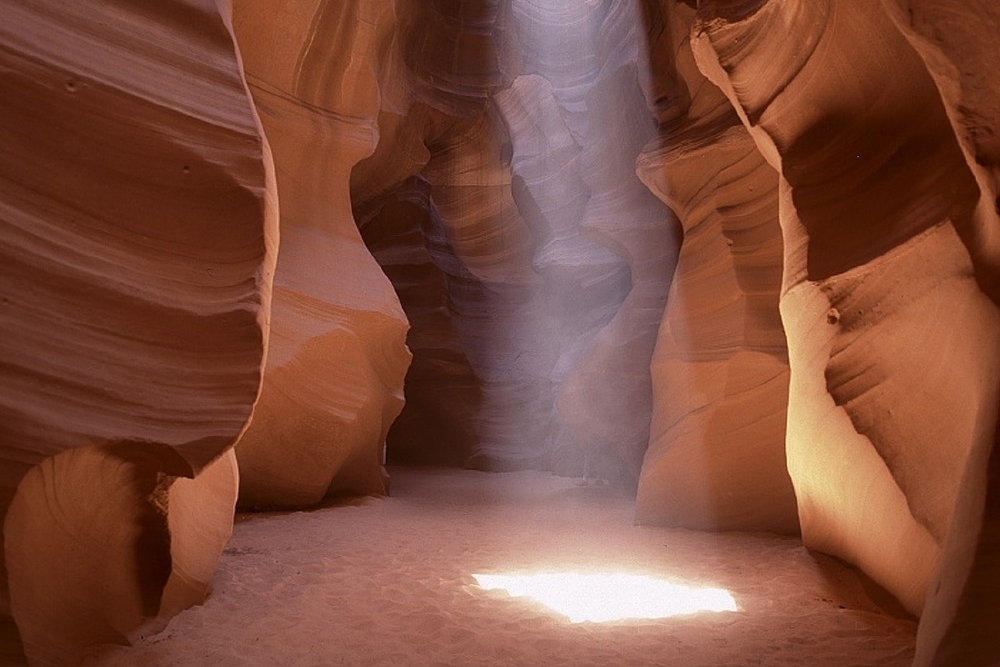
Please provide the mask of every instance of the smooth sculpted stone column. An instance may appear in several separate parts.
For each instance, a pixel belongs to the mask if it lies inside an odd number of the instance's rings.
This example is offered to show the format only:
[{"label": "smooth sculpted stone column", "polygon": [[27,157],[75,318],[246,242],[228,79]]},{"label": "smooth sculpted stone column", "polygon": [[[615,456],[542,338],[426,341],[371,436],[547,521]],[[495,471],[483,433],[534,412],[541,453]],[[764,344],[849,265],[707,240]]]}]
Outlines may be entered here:
[{"label": "smooth sculpted stone column", "polygon": [[[389,446],[410,461],[448,460],[486,469],[538,467],[547,464],[550,392],[544,351],[550,344],[539,328],[544,312],[536,297],[541,282],[531,266],[535,239],[512,200],[509,138],[490,97],[507,86],[516,71],[518,52],[511,29],[510,2],[464,0],[451,3],[396,3],[396,30],[393,43],[403,55],[403,65],[381,70],[384,92],[379,120],[380,141],[373,155],[352,172],[352,197],[367,239],[387,268],[415,320],[410,335],[416,358],[407,386],[408,407],[402,413],[414,432],[403,434],[404,423],[393,430]],[[385,213],[398,210],[397,198],[423,209],[417,234],[407,238],[423,247],[410,249],[410,258],[429,257],[440,276],[427,275],[422,296],[392,258],[403,248],[388,249],[381,244],[382,235],[397,226]],[[434,308],[439,298],[444,308]]]},{"label": "smooth sculpted stone column", "polygon": [[96,643],[125,641],[191,604],[201,602],[231,527],[237,480],[231,445],[244,428],[259,390],[277,225],[270,157],[245,85],[226,11],[207,0],[124,3],[87,0],[72,3],[0,1],[0,336],[0,512],[4,524],[0,587],[0,664],[73,665]]},{"label": "smooth sculpted stone column", "polygon": [[798,529],[795,500],[785,461],[785,425],[788,390],[787,352],[778,307],[782,265],[781,231],[778,223],[777,174],[765,161],[722,93],[696,69],[684,27],[690,25],[694,12],[678,7],[656,48],[677,54],[675,67],[684,88],[671,97],[685,101],[686,113],[669,115],[659,136],[639,158],[639,175],[676,214],[685,233],[652,361],[653,399],[651,435],[637,494],[636,518],[639,523],[688,527],[705,530],[763,530],[795,533]]},{"label": "smooth sculpted stone column", "polygon": [[[700,10],[695,49],[700,67],[726,92],[764,155],[781,174],[779,207],[785,245],[781,311],[788,340],[791,375],[788,414],[787,453],[806,545],[855,563],[926,620],[940,617],[935,578],[955,567],[955,539],[979,532],[988,460],[997,429],[1000,312],[981,284],[983,260],[963,242],[981,191],[967,163],[938,88],[921,60],[878,3],[826,0],[814,2],[712,3]],[[971,480],[980,505],[967,499]]]},{"label": "smooth sculpted stone column", "polygon": [[428,185],[430,215],[425,235],[447,277],[452,324],[475,376],[480,379],[481,400],[478,413],[478,440],[467,463],[473,468],[500,470],[544,467],[548,460],[551,394],[547,372],[552,365],[551,346],[544,324],[547,316],[540,295],[541,280],[531,266],[536,239],[519,212],[512,194],[511,171],[504,155],[507,133],[492,104],[471,118],[456,121],[431,145],[431,158],[422,175]]},{"label": "smooth sculpted stone column", "polygon": [[240,504],[247,506],[304,506],[336,493],[384,494],[383,450],[387,431],[402,407],[402,382],[411,357],[405,346],[407,323],[392,286],[364,246],[352,215],[349,184],[351,168],[375,149],[380,98],[378,69],[392,33],[393,13],[390,0],[363,2],[320,0],[293,3],[278,9],[265,0],[236,0],[233,16],[250,88],[274,153],[281,215],[281,249],[276,270],[271,335],[262,390],[252,424],[235,449],[241,469]]}]

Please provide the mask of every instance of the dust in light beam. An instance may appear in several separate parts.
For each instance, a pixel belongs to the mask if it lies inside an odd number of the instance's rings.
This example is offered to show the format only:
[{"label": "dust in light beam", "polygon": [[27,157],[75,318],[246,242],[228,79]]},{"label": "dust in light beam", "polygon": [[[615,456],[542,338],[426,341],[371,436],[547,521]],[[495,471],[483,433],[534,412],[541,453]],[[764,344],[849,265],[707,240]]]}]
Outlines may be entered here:
[{"label": "dust in light beam", "polygon": [[739,611],[732,595],[724,589],[689,586],[643,575],[621,573],[607,574],[587,574],[567,572],[523,574],[472,574],[480,587],[487,590],[504,589],[511,597],[530,597],[567,618],[573,623],[590,622],[605,622],[628,619],[655,619],[706,612]]}]

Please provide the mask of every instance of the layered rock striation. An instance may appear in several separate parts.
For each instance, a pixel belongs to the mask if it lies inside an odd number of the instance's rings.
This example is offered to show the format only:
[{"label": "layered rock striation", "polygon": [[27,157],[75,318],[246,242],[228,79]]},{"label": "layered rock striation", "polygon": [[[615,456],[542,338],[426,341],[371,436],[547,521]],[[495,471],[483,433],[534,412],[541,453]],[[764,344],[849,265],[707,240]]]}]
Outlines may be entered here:
[{"label": "layered rock striation", "polygon": [[[634,174],[635,154],[655,134],[655,124],[645,108],[640,84],[642,36],[636,8],[626,2],[607,5],[465,2],[410,10],[397,6],[406,95],[384,104],[379,123],[382,139],[373,157],[358,166],[351,179],[354,203],[370,246],[379,249],[391,227],[381,202],[402,200],[425,211],[411,256],[429,256],[445,282],[446,309],[410,300],[411,321],[437,327],[447,324],[461,353],[448,346],[434,347],[416,326],[411,334],[416,358],[404,418],[429,430],[423,436],[406,435],[404,460],[440,459],[441,423],[454,424],[464,452],[451,460],[486,469],[545,467],[576,475],[591,467],[595,475],[635,484],[647,440],[651,395],[648,365],[673,263],[675,221]],[[470,420],[467,401],[448,406],[422,396],[434,384],[416,380],[420,369],[434,366],[464,373],[461,386],[474,387],[475,418]],[[562,41],[584,56],[567,67],[561,50],[546,46],[538,31],[557,31]]]},{"label": "layered rock striation", "polygon": [[212,2],[182,0],[136,6],[90,0],[71,4],[2,2],[0,30],[0,325],[0,513],[4,528],[0,576],[0,662],[17,663],[23,654],[35,665],[75,664],[95,641],[126,641],[139,628],[202,599],[231,527],[237,480],[229,448],[245,426],[259,390],[277,231],[268,149],[247,92],[227,15]]},{"label": "layered rock striation", "polygon": [[[998,361],[994,247],[990,237],[989,179],[979,156],[984,147],[966,121],[980,117],[983,106],[958,114],[953,80],[942,80],[941,51],[926,50],[922,59],[912,45],[926,46],[915,27],[907,40],[881,5],[831,1],[812,3],[758,2],[748,14],[743,5],[716,3],[701,12],[695,49],[702,69],[727,93],[762,152],[781,175],[779,209],[786,249],[781,304],[790,357],[787,454],[806,544],[856,563],[922,617],[917,664],[993,664],[998,650],[989,636],[969,634],[995,612],[972,587],[996,566],[987,555],[994,531],[989,500],[995,482],[991,454],[997,437]],[[783,38],[791,25],[800,37],[794,44]]]},{"label": "layered rock striation", "polygon": [[408,325],[393,289],[363,244],[351,211],[349,184],[351,168],[373,151],[378,135],[376,125],[380,99],[377,77],[381,53],[394,25],[390,2],[346,3],[321,1],[295,4],[275,13],[267,3],[242,0],[235,4],[234,21],[249,86],[273,151],[280,206],[282,244],[275,275],[270,340],[261,393],[251,425],[235,447],[241,471],[240,504],[247,506],[306,506],[338,493],[384,494],[386,481],[382,467],[385,436],[402,406],[402,381],[411,356],[403,345]]},{"label": "layered rock striation", "polygon": [[[992,38],[1000,21],[1000,10],[990,2],[961,3],[947,0],[882,2],[884,7],[926,66],[936,86],[967,165],[980,191],[972,213],[956,220],[956,231],[969,253],[977,286],[996,304],[1000,298],[1000,266],[998,174],[1000,167],[1000,146],[997,142],[997,120],[1000,116],[1000,90],[995,79],[987,74],[1000,58]],[[1000,433],[989,434],[990,420],[995,418],[988,391],[977,404],[980,428],[965,464],[934,586],[926,601],[918,639],[916,665],[989,664],[996,659],[997,647],[990,630],[994,621],[998,562],[995,557],[1000,540],[1000,513],[997,496]],[[987,390],[996,377],[982,377]],[[985,341],[988,350],[996,338]]]},{"label": "layered rock striation", "polygon": [[[798,529],[795,499],[785,463],[785,428],[788,385],[787,349],[777,306],[782,274],[782,242],[778,219],[778,177],[758,150],[722,92],[697,70],[687,37],[694,14],[685,7],[651,17],[659,38],[650,48],[677,56],[658,71],[675,74],[673,88],[664,90],[661,132],[639,157],[638,170],[644,181],[675,212],[683,228],[683,239],[652,361],[653,394],[652,429],[637,496],[636,517],[640,523],[681,526],[707,530],[765,530],[795,533]],[[657,80],[669,82],[671,77],[661,75]]]}]

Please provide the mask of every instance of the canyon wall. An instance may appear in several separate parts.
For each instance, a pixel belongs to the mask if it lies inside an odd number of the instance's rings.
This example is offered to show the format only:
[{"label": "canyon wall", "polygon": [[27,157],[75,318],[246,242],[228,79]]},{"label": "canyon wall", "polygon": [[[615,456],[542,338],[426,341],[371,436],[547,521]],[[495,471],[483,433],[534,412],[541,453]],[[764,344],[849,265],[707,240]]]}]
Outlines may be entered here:
[{"label": "canyon wall", "polygon": [[[972,212],[955,226],[969,253],[977,285],[996,305],[1000,299],[1000,207],[998,193],[1000,170],[1000,145],[996,136],[1000,111],[1000,83],[990,74],[1000,63],[1000,52],[994,39],[1000,20],[1000,8],[993,3],[946,0],[887,0],[882,4],[930,72],[968,167],[978,186],[978,198]],[[927,599],[918,639],[916,665],[984,665],[994,663],[997,650],[991,631],[996,615],[998,561],[996,557],[1000,543],[1000,504],[996,501],[1000,479],[1000,433],[989,434],[989,419],[994,416],[986,391],[980,407],[984,422],[980,436],[971,444],[935,582]],[[998,380],[995,375],[985,378],[985,389]],[[986,345],[995,344],[995,333]]]},{"label": "canyon wall", "polygon": [[231,529],[238,474],[229,448],[244,428],[259,390],[277,235],[276,201],[268,149],[242,77],[241,65],[226,14],[205,0],[129,4],[84,0],[71,4],[43,1],[0,3],[0,282],[0,513],[3,523],[0,587],[0,662],[17,665],[25,654],[35,665],[75,665],[92,643],[124,641],[182,608],[202,600]]},{"label": "canyon wall", "polygon": [[[635,155],[655,134],[656,124],[644,106],[642,80],[647,77],[641,16],[634,3],[465,2],[450,4],[395,4],[399,31],[393,49],[402,54],[403,66],[388,71],[394,93],[379,115],[380,142],[373,156],[357,166],[352,176],[352,200],[366,240],[397,285],[413,328],[408,339],[416,357],[407,384],[407,405],[388,442],[390,458],[410,462],[448,462],[490,470],[536,467],[636,484],[646,446],[652,397],[649,362],[676,252],[676,221],[635,175]],[[419,296],[414,283],[418,265],[426,287],[439,295],[433,299]],[[541,34],[554,34],[563,47],[553,48]],[[567,65],[564,48],[581,56]],[[436,393],[443,390],[456,401],[442,401]]]},{"label": "canyon wall", "polygon": [[782,243],[778,219],[778,176],[766,162],[720,89],[705,79],[695,64],[688,37],[695,13],[682,5],[650,12],[651,50],[663,60],[654,61],[661,87],[647,97],[659,101],[660,133],[638,158],[638,170],[648,187],[674,210],[683,228],[683,241],[652,360],[653,394],[652,429],[636,499],[637,522],[712,530],[765,530],[790,533],[798,532],[795,499],[785,463],[785,427],[788,384],[788,358],[778,304],[782,270]]},{"label": "canyon wall", "polygon": [[240,505],[252,507],[311,505],[332,494],[384,494],[387,481],[382,467],[385,436],[402,406],[402,381],[410,358],[404,344],[407,322],[392,287],[363,244],[351,211],[349,184],[351,168],[373,151],[378,138],[376,119],[381,101],[377,77],[394,21],[391,2],[303,2],[276,10],[266,1],[241,0],[234,5],[234,22],[250,90],[273,152],[280,207],[281,248],[274,279],[270,340],[260,397],[252,423],[235,448],[241,472]]},{"label": "canyon wall", "polygon": [[[994,97],[941,62],[970,62],[949,39],[930,45],[921,34],[948,30],[948,21],[927,32],[925,9],[969,25],[960,34],[984,18],[943,3],[915,3],[894,21],[880,3],[816,2],[713,3],[700,11],[695,50],[701,67],[729,96],[761,151],[780,175],[779,213],[785,243],[781,311],[788,342],[791,374],[786,449],[806,545],[856,563],[922,618],[916,665],[993,665],[998,651],[991,634],[977,631],[995,617],[995,604],[984,600],[993,586],[977,589],[995,569],[994,463],[1000,370],[997,330],[995,211],[987,125],[982,119]],[[800,39],[785,40],[791,29]]]}]

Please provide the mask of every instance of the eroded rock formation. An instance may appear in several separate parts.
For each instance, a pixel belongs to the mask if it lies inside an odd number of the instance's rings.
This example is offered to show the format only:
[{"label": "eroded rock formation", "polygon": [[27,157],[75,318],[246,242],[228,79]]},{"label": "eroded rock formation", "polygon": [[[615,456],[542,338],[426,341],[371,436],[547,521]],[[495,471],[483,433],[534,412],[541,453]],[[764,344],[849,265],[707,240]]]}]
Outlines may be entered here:
[{"label": "eroded rock formation", "polygon": [[342,3],[320,2],[300,3],[275,14],[269,3],[244,0],[236,3],[234,20],[249,85],[273,151],[280,201],[281,250],[275,275],[269,347],[261,394],[252,423],[236,447],[241,473],[240,503],[247,506],[301,506],[313,504],[333,493],[384,493],[383,448],[387,431],[402,407],[402,380],[410,357],[403,344],[407,323],[391,286],[364,246],[350,209],[349,184],[351,167],[373,151],[377,138],[379,53],[394,22],[390,2]]},{"label": "eroded rock formation", "polygon": [[[1000,168],[1000,149],[996,130],[1000,115],[1000,88],[995,78],[986,74],[1000,64],[1000,52],[992,38],[1000,24],[1000,9],[993,3],[973,2],[899,0],[882,3],[925,64],[936,85],[967,164],[979,188],[978,201],[972,214],[956,227],[974,264],[976,285],[996,303],[1000,297],[1000,264],[998,176]],[[962,475],[959,491],[935,583],[927,599],[918,639],[916,665],[987,664],[995,660],[996,648],[990,628],[994,625],[998,564],[995,557],[1000,543],[1000,506],[997,502],[997,486],[1000,475],[999,432],[989,433],[989,420],[995,417],[987,392],[979,405],[982,428],[973,442]],[[982,377],[987,387],[998,378]],[[995,344],[995,334],[984,343],[988,347]]]},{"label": "eroded rock formation", "polygon": [[[779,208],[786,247],[781,305],[791,362],[787,452],[806,544],[854,562],[894,593],[912,612],[924,614],[917,664],[993,664],[998,650],[993,640],[971,630],[996,614],[969,586],[993,567],[982,558],[992,541],[990,457],[997,438],[998,364],[995,249],[990,238],[996,213],[980,203],[989,180],[975,157],[983,145],[941,100],[956,100],[950,82],[936,84],[940,52],[924,52],[937,66],[930,69],[879,4],[828,1],[813,3],[759,2],[750,13],[736,3],[717,3],[701,13],[696,49],[702,69],[728,94],[763,153],[781,175]],[[794,43],[782,39],[792,26],[801,38]],[[965,118],[979,117],[982,105]]]},{"label": "eroded rock formation", "polygon": [[[310,0],[279,7],[259,0],[211,0],[0,3],[0,332],[1,515],[4,521],[0,622],[3,654],[45,665],[70,664],[96,642],[121,641],[202,597],[230,527],[237,483],[245,506],[303,506],[340,493],[385,494],[384,446],[391,460],[498,468],[538,467],[636,485],[639,521],[707,529],[801,531],[806,545],[854,563],[921,617],[917,665],[989,665],[1000,652],[987,628],[995,620],[1000,314],[996,49],[1000,12],[985,0],[629,1],[468,0],[437,2]],[[57,554],[77,549],[68,566]]]},{"label": "eroded rock formation", "polygon": [[675,55],[677,60],[663,64],[660,72],[676,71],[680,77],[670,92],[660,135],[639,158],[639,171],[648,186],[672,208],[683,226],[684,238],[652,361],[653,393],[652,431],[638,491],[636,513],[638,522],[708,529],[798,531],[795,501],[785,463],[785,425],[789,370],[784,335],[778,312],[778,294],[781,283],[782,246],[777,214],[777,174],[765,161],[722,93],[697,70],[687,39],[694,13],[683,8],[673,13],[654,15],[652,24],[662,26],[652,50]]},{"label": "eroded rock formation", "polygon": [[1,662],[16,663],[23,652],[36,665],[74,664],[92,642],[126,640],[144,623],[201,599],[232,525],[237,473],[227,450],[245,426],[259,389],[277,224],[267,148],[245,86],[227,17],[211,2],[181,0],[133,5],[97,1],[0,3],[0,124],[3,146],[0,162],[0,372],[0,516],[5,521],[0,586]]},{"label": "eroded rock formation", "polygon": [[[597,475],[635,483],[646,446],[651,398],[648,364],[673,264],[675,222],[633,173],[636,153],[655,134],[655,123],[645,108],[639,78],[647,72],[639,57],[643,44],[639,8],[630,3],[562,4],[464,2],[416,9],[397,3],[407,96],[384,106],[380,118],[381,142],[373,157],[358,166],[352,177],[353,200],[370,246],[381,249],[394,228],[384,215],[386,202],[402,201],[423,211],[419,235],[410,235],[410,256],[429,257],[445,282],[446,308],[410,301],[415,359],[403,420],[428,431],[406,433],[404,460],[441,460],[439,423],[455,425],[463,444],[451,459],[488,470],[539,466],[579,475],[587,466]],[[466,400],[451,407],[421,394],[435,387],[417,380],[423,368],[448,366],[463,375],[466,362],[473,377],[464,374],[460,386],[474,387],[475,419],[469,419]],[[427,345],[428,333],[417,327],[444,325],[454,333],[454,347]],[[552,33],[581,57],[568,66],[560,50],[546,46],[538,31]],[[389,270],[403,286],[410,283],[396,268]],[[418,316],[428,305],[437,317]]]}]

